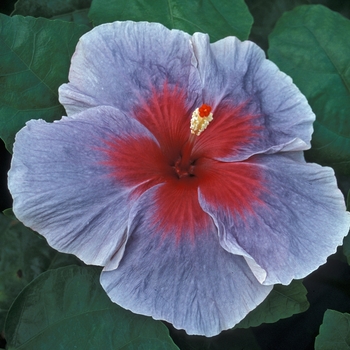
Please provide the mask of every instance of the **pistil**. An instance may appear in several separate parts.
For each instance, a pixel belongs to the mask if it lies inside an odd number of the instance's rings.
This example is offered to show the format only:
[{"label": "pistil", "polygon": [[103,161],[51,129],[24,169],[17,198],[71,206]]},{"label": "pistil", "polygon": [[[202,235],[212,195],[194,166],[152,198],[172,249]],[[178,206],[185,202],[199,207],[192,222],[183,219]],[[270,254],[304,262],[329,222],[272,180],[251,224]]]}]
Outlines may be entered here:
[{"label": "pistil", "polygon": [[203,105],[195,110],[192,115],[191,120],[190,128],[191,130],[191,134],[198,136],[206,129],[209,124],[213,119],[213,115],[211,112],[211,108],[209,105],[203,104]]},{"label": "pistil", "polygon": [[213,115],[211,112],[211,108],[208,104],[204,104],[200,107],[195,109],[195,110],[192,114],[190,125],[190,135],[188,141],[184,145],[182,151],[181,158],[175,165],[175,169],[177,174],[180,178],[186,176],[193,176],[193,169],[194,167],[193,160],[191,160],[192,150],[197,138],[207,128],[209,124],[213,119]]}]

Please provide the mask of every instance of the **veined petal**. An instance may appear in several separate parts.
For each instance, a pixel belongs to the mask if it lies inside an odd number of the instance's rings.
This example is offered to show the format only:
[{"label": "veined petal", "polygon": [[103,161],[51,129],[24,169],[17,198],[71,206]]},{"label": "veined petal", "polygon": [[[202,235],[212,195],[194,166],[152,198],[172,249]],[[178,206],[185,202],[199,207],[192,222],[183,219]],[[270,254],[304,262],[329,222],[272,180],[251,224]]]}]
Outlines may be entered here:
[{"label": "veined petal", "polygon": [[[244,256],[253,269],[257,267],[256,277],[266,284],[289,284],[293,278],[299,279],[304,277],[326,262],[327,257],[334,253],[348,232],[350,224],[350,215],[345,209],[344,199],[336,184],[333,170],[316,164],[308,164],[296,154],[290,157],[285,154],[265,155],[258,155],[247,161],[256,181],[260,186],[253,185],[243,178],[240,185],[245,190],[237,189],[237,183],[227,178],[228,173],[234,170],[234,165],[229,163],[223,165],[220,173],[213,177],[212,188],[200,186],[200,206],[212,216],[218,228],[220,243],[227,251]],[[236,192],[244,192],[250,205],[244,204],[238,211],[239,201]],[[264,281],[263,274],[264,270],[267,274]],[[223,182],[226,186],[220,187]]]},{"label": "veined petal", "polygon": [[206,227],[192,239],[190,234],[183,232],[180,241],[176,240],[176,226],[172,227],[173,232],[164,236],[155,219],[158,215],[153,204],[158,198],[157,192],[166,185],[161,185],[150,189],[142,195],[131,211],[128,228],[129,237],[125,253],[117,270],[102,272],[101,283],[109,296],[113,301],[125,308],[137,313],[151,316],[155,319],[165,320],[172,323],[177,329],[185,329],[188,334],[196,334],[210,336],[214,336],[223,330],[231,328],[242,319],[250,311],[263,301],[271,290],[272,286],[263,286],[255,278],[246,264],[242,257],[228,253],[219,244],[215,227],[210,220]]},{"label": "veined petal", "polygon": [[[193,49],[198,62],[198,69],[201,77],[203,88],[203,100],[212,105],[213,109],[214,120],[218,118],[216,111],[220,115],[224,105],[226,117],[233,119],[237,117],[235,110],[244,105],[244,113],[250,117],[250,123],[258,127],[255,131],[255,136],[243,145],[245,147],[237,152],[237,143],[233,144],[229,153],[225,156],[220,155],[215,158],[226,161],[243,160],[254,154],[265,153],[273,153],[281,151],[294,151],[305,150],[310,147],[311,134],[313,130],[312,125],[315,117],[306,99],[288,76],[280,71],[275,64],[266,59],[264,52],[255,44],[248,41],[242,42],[234,37],[225,38],[210,45],[208,36],[200,33],[195,33],[192,38]],[[236,134],[233,124],[225,120],[226,132],[223,126],[221,133],[210,134],[209,129],[203,137],[211,138],[211,144],[223,143],[223,138],[230,139],[230,134]]]},{"label": "veined petal", "polygon": [[64,105],[69,116],[92,106],[105,105],[114,106],[130,115],[130,111],[137,105],[140,100],[146,100],[151,96],[153,87],[160,88],[166,83],[186,89],[188,100],[195,100],[201,89],[197,70],[195,69],[196,63],[191,46],[190,35],[178,30],[170,30],[160,24],[152,23],[128,21],[109,23],[98,26],[81,37],[72,59],[69,75],[69,83],[61,86],[59,90],[59,101]]},{"label": "veined petal", "polygon": [[113,256],[115,267],[121,256],[127,239],[126,230],[129,211],[133,201],[130,196],[137,184],[129,185],[117,181],[113,175],[113,169],[108,164],[107,140],[114,141],[126,136],[135,138],[139,135],[155,143],[153,137],[144,126],[137,121],[124,115],[116,109],[109,107],[99,107],[87,110],[70,118],[65,118],[53,123],[47,123],[41,120],[31,121],[17,134],[11,168],[9,175],[9,187],[14,200],[13,210],[17,217],[25,224],[45,236],[51,246],[62,252],[73,253],[88,264],[106,265]]},{"label": "veined petal", "polygon": [[177,86],[171,86],[166,81],[162,87],[153,87],[152,92],[147,100],[139,100],[138,104],[133,108],[132,115],[152,133],[159,143],[163,153],[171,161],[177,160],[180,154],[180,151],[189,138],[190,130],[190,120],[192,112],[196,107],[187,100],[187,94],[186,90]]}]

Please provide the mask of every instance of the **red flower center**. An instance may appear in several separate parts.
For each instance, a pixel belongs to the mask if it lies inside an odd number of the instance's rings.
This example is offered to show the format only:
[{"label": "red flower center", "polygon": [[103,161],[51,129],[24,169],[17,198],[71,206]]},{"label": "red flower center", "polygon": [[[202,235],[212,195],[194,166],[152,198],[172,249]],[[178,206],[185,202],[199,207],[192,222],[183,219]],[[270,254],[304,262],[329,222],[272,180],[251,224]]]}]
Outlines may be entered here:
[{"label": "red flower center", "polygon": [[208,128],[200,136],[190,131],[191,112],[197,111],[201,118],[208,118],[211,114],[211,106],[204,104],[197,108],[187,101],[185,91],[165,85],[161,92],[154,90],[152,96],[146,101],[142,101],[134,110],[134,117],[152,133],[157,142],[146,135],[127,135],[108,143],[107,153],[109,160],[105,164],[112,167],[111,174],[119,184],[132,188],[133,196],[138,196],[154,186],[162,184],[154,201],[155,211],[153,220],[163,234],[174,233],[178,241],[186,231],[192,238],[201,231],[212,219],[201,209],[198,198],[198,188],[202,188],[208,199],[216,200],[218,195],[223,205],[239,214],[250,209],[253,202],[258,199],[262,187],[260,174],[248,163],[227,163],[217,160],[232,154],[237,149],[252,141],[257,136],[259,128],[256,116],[244,113],[244,106],[235,106],[224,102],[215,108],[215,116]]},{"label": "red flower center", "polygon": [[183,164],[182,158],[180,158],[175,162],[174,169],[176,173],[179,178],[188,177],[194,176],[195,162],[196,161],[191,161],[188,163]]}]

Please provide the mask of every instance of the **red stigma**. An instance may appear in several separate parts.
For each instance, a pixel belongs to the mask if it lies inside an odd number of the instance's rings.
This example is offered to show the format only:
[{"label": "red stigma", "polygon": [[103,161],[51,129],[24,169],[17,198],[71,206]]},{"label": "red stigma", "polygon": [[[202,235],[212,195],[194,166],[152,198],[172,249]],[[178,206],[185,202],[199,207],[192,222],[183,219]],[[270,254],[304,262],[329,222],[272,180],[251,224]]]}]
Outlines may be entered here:
[{"label": "red stigma", "polygon": [[203,118],[203,117],[207,117],[210,113],[212,109],[209,105],[205,104],[204,103],[201,107],[200,106],[198,110],[199,112],[199,116]]}]

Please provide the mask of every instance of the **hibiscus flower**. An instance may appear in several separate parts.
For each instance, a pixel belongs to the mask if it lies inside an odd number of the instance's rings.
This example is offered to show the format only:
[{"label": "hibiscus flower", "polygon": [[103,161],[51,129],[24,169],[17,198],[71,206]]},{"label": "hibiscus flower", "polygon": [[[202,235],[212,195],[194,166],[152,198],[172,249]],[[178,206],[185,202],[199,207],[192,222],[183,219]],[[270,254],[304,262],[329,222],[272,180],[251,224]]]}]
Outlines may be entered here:
[{"label": "hibiscus flower", "polygon": [[86,263],[104,266],[100,281],[112,301],[131,311],[167,321],[190,334],[212,336],[235,325],[266,298],[275,283],[289,284],[293,278],[303,278],[324,263],[347,234],[350,222],[341,193],[338,189],[332,169],[305,162],[303,153],[310,145],[314,115],[305,98],[289,78],[274,65],[254,43],[230,37],[211,44],[207,35],[199,33],[191,35],[153,23],[136,23],[128,21],[100,25],[81,37],[72,60],[68,83],[60,87],[59,97],[68,115],[55,123],[32,120],[17,134],[8,185],[14,199],[14,212],[23,223],[45,236],[51,246],[62,252],[73,253]]}]

